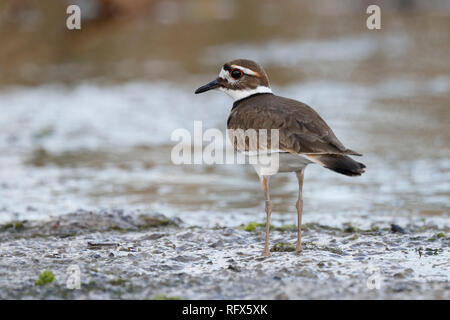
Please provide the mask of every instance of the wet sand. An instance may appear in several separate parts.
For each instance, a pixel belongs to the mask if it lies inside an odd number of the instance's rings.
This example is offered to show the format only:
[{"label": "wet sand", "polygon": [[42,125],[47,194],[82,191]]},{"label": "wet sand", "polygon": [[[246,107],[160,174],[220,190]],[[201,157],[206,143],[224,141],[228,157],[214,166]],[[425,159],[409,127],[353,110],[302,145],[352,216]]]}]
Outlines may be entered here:
[{"label": "wet sand", "polygon": [[[296,229],[293,225],[273,226],[271,233],[271,257],[262,257],[264,230],[262,226],[253,224],[236,228],[224,227],[208,228],[196,226],[186,226],[180,219],[169,219],[160,213],[112,211],[79,211],[44,221],[29,221],[8,224],[0,226],[0,299],[247,299],[450,299],[450,286],[448,281],[450,228],[420,221],[400,226],[381,222],[363,231],[350,223],[337,227],[308,222],[303,228],[303,252],[299,255],[295,254]],[[67,284],[70,269],[75,265],[80,269],[80,289],[68,289]],[[43,285],[34,284],[42,271],[49,270],[56,276],[53,282]]]},{"label": "wet sand", "polygon": [[[168,23],[158,19],[158,9],[139,19],[84,22],[83,32],[73,33],[52,25],[51,21],[61,21],[62,3],[51,9],[34,5],[37,15],[31,33],[28,19],[18,11],[17,23],[0,36],[5,49],[0,52],[0,298],[127,298],[148,299],[174,297],[185,298],[230,298],[293,299],[297,298],[394,299],[449,299],[450,117],[450,38],[447,6],[409,1],[410,11],[403,9],[404,1],[383,3],[382,30],[366,29],[366,6],[359,1],[328,7],[312,2],[287,1],[282,7],[259,1],[228,1],[235,10],[227,17],[218,17],[195,1],[179,1],[180,16]],[[264,65],[275,93],[310,104],[327,122],[344,145],[365,155],[357,160],[368,166],[365,175],[352,179],[311,164],[306,170],[304,190],[304,252],[298,256],[290,251],[295,244],[297,182],[294,174],[281,174],[270,180],[273,205],[271,244],[276,250],[269,259],[262,258],[264,213],[262,192],[255,171],[248,165],[174,165],[169,156],[176,142],[170,139],[172,131],[182,127],[192,132],[194,121],[203,121],[203,129],[224,129],[233,102],[222,93],[194,96],[194,89],[217,76],[221,64],[235,58],[251,58]],[[68,268],[80,267],[81,289],[66,289]],[[52,271],[56,280],[40,287],[34,283],[45,269]]]}]

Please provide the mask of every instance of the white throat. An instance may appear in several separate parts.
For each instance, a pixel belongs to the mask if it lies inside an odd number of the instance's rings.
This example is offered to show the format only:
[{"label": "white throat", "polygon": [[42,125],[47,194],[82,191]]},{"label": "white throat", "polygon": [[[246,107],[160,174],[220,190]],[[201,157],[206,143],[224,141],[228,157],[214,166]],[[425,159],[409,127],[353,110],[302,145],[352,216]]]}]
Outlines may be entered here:
[{"label": "white throat", "polygon": [[258,86],[257,88],[253,89],[233,90],[225,88],[220,88],[218,89],[224,92],[230,96],[236,101],[247,97],[258,93],[272,93],[272,91],[269,87],[263,86]]}]

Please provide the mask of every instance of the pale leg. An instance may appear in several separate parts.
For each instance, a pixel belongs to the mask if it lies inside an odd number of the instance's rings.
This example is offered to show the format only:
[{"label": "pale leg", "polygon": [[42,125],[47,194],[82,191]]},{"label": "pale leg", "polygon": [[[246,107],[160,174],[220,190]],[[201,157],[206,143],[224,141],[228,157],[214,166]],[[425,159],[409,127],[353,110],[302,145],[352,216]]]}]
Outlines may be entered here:
[{"label": "pale leg", "polygon": [[270,199],[269,188],[269,180],[270,176],[262,176],[260,177],[265,199],[265,209],[267,218],[266,221],[266,228],[265,243],[263,255],[266,256],[270,256],[269,245],[270,220],[272,208],[272,204]]},{"label": "pale leg", "polygon": [[302,220],[303,200],[302,194],[304,175],[304,169],[302,169],[296,172],[299,188],[298,199],[296,204],[298,219],[298,235],[296,249],[296,253],[300,253],[302,251],[301,238],[301,226]]}]

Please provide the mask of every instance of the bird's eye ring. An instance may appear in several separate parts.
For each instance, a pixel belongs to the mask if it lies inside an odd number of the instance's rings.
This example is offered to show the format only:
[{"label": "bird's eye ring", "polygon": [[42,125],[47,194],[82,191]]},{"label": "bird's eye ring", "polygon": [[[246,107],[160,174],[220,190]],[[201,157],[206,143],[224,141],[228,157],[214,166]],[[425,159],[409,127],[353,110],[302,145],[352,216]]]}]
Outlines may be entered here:
[{"label": "bird's eye ring", "polygon": [[237,79],[236,80],[242,77],[243,75],[243,74],[242,70],[238,69],[233,69],[230,71],[230,75],[233,79]]}]

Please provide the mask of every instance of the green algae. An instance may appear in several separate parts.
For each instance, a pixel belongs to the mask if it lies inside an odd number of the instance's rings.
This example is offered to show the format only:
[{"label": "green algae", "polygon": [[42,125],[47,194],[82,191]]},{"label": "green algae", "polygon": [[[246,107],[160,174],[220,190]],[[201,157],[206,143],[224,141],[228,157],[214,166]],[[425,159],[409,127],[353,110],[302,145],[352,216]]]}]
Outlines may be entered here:
[{"label": "green algae", "polygon": [[344,229],[343,231],[347,233],[354,233],[358,231],[357,228],[351,225],[347,225]]},{"label": "green algae", "polygon": [[2,231],[2,232],[14,227],[14,224],[12,223],[9,223],[5,224],[1,226],[0,227],[0,231]]},{"label": "green algae", "polygon": [[297,230],[297,225],[293,224],[287,224],[279,227],[275,227],[274,229],[278,231],[285,232],[296,232]]},{"label": "green algae", "polygon": [[[252,232],[252,231],[256,231],[256,229],[262,227],[266,227],[266,224],[264,223],[251,222],[246,225],[243,224],[238,227],[238,229],[247,231]],[[271,224],[270,227],[271,229],[275,227]]]},{"label": "green algae", "polygon": [[324,246],[320,248],[322,249],[321,250],[329,251],[330,252],[334,254],[341,255],[345,254],[344,253],[341,249],[334,247]]},{"label": "green algae", "polygon": [[341,231],[341,229],[339,228],[321,224],[313,222],[314,223],[310,223],[302,224],[302,230],[306,231],[307,230],[313,230],[320,231],[318,230],[335,231]]},{"label": "green algae", "polygon": [[352,241],[356,240],[357,238],[358,240],[358,234],[354,233],[356,234],[353,235],[349,238],[348,239]]},{"label": "green algae", "polygon": [[8,231],[12,230],[17,231],[21,231],[25,228],[25,224],[27,221],[28,220],[25,220],[21,221],[14,221],[0,226],[0,232]]},{"label": "green algae", "polygon": [[271,249],[272,252],[290,252],[295,251],[296,248],[295,247],[293,244],[285,242],[278,242],[274,244]]},{"label": "green algae", "polygon": [[178,224],[172,220],[164,217],[163,218],[151,216],[144,215],[140,215],[139,217],[143,223],[139,228],[140,229],[154,228],[158,227],[171,226],[178,226]]},{"label": "green algae", "polygon": [[41,286],[45,285],[54,281],[54,275],[51,271],[47,270],[45,270],[40,274],[38,279],[35,281],[35,285]]},{"label": "green algae", "polygon": [[[296,232],[297,230],[297,225],[293,224],[288,224],[280,226],[275,226],[271,224],[270,226],[271,230],[274,230],[282,232]],[[243,224],[238,227],[238,229],[248,231],[254,231],[258,228],[265,228],[266,224],[264,223],[251,222],[245,225]]]},{"label": "green algae", "polygon": [[331,252],[331,253],[339,255],[343,255],[345,253],[340,249],[335,247],[327,246],[319,246],[314,243],[315,242],[308,241],[306,241],[302,243],[304,249],[307,250],[318,250]]},{"label": "green algae", "polygon": [[118,278],[111,280],[108,282],[112,285],[116,285],[114,286],[121,285],[122,285],[126,283],[128,281],[126,280],[121,278]]},{"label": "green algae", "polygon": [[159,294],[155,295],[152,299],[153,300],[181,300],[181,297],[175,296],[170,296],[163,294]]}]

